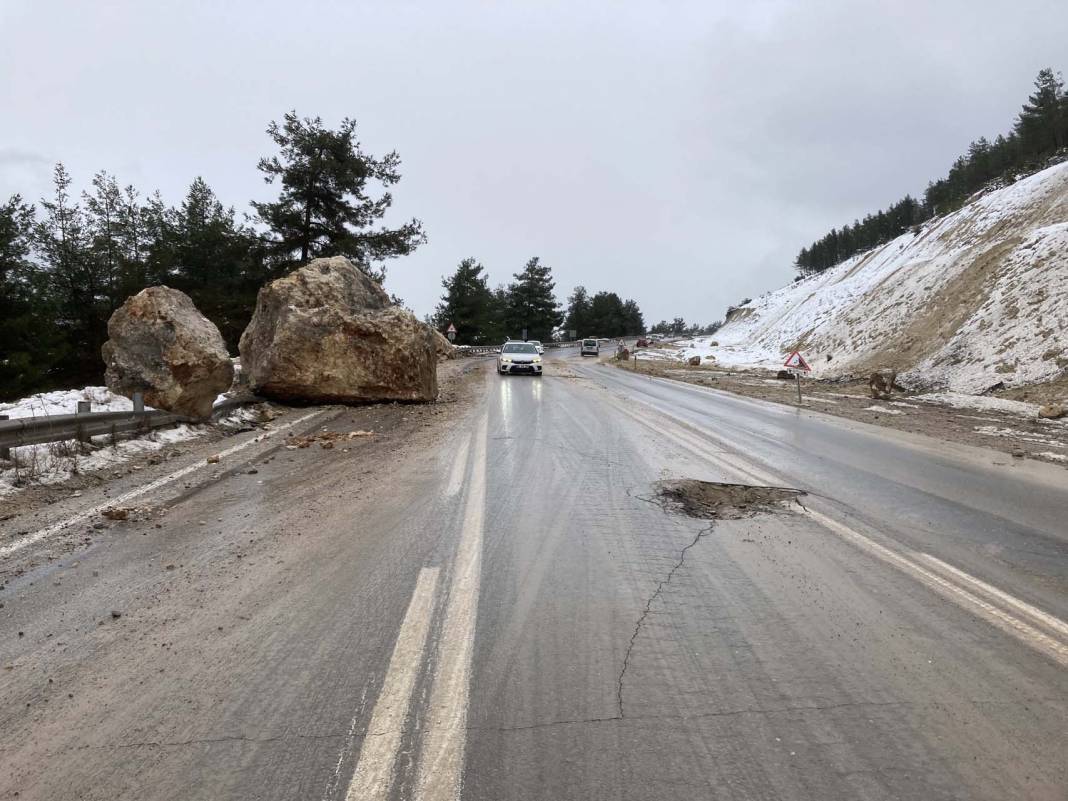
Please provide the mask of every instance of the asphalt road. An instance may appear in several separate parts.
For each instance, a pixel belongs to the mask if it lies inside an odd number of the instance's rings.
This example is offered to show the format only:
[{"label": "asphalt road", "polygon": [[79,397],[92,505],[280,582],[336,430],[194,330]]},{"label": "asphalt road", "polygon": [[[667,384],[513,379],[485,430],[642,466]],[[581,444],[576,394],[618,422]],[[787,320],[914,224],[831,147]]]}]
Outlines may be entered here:
[{"label": "asphalt road", "polygon": [[[157,523],[123,523],[95,544],[36,564],[0,591],[0,798],[65,799],[635,799],[1066,799],[1068,788],[1068,471],[642,376],[570,357],[550,359],[544,378],[484,376],[467,410],[444,431],[421,429],[407,444],[366,453],[252,448],[225,458],[228,473],[169,500]],[[763,484],[806,490],[802,503],[740,519],[708,521],[681,515],[656,503],[654,482],[668,477]],[[343,416],[308,421],[345,431]]]}]

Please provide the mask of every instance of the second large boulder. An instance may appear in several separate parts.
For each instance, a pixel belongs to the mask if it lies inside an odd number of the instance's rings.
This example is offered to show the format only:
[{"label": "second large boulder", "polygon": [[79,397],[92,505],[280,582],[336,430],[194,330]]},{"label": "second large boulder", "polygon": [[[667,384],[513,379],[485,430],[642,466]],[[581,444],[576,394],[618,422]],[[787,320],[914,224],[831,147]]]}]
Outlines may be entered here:
[{"label": "second large boulder", "polygon": [[182,292],[165,286],[150,287],[131,297],[110,317],[108,324],[109,340],[102,346],[102,355],[106,365],[105,379],[109,389],[131,398],[136,391],[143,393],[145,403],[152,407],[201,419],[209,418],[216,396],[232,387],[233,367],[222,336],[216,326],[196,309],[191,299]]},{"label": "second large boulder", "polygon": [[432,401],[437,397],[436,352],[432,331],[409,312],[391,304],[388,296],[377,283],[344,257],[315,260],[284,277],[267,284],[259,292],[255,312],[240,341],[241,366],[251,388],[259,394],[281,400],[316,403],[361,403],[381,401]]}]

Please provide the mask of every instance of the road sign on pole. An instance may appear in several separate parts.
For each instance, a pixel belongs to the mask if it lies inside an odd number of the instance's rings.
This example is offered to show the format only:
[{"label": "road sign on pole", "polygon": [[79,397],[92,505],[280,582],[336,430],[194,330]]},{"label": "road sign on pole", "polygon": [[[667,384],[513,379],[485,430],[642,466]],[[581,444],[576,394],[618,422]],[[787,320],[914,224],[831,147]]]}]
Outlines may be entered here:
[{"label": "road sign on pole", "polygon": [[451,322],[446,330],[446,334],[450,342],[455,340],[457,332],[456,327]]},{"label": "road sign on pole", "polygon": [[800,378],[801,372],[810,372],[811,368],[799,351],[794,350],[783,364],[794,372],[796,384],[798,405],[800,406],[802,402],[801,387]]},{"label": "road sign on pole", "polygon": [[795,370],[807,372],[812,370],[800,352],[795,350],[790,355],[784,364],[785,367]]}]

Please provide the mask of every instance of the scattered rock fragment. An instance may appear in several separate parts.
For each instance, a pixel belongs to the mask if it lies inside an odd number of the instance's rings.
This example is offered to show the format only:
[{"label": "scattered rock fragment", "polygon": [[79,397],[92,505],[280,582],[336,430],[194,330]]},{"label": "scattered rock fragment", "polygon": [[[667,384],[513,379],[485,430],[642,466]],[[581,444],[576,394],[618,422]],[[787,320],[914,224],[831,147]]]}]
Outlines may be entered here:
[{"label": "scattered rock fragment", "polygon": [[127,520],[129,516],[129,509],[121,507],[110,507],[101,512],[102,516],[108,519],[118,521]]},{"label": "scattered rock fragment", "polygon": [[1052,404],[1043,405],[1038,412],[1038,417],[1041,419],[1059,419],[1065,416],[1066,412],[1065,408],[1059,404],[1054,403]]}]

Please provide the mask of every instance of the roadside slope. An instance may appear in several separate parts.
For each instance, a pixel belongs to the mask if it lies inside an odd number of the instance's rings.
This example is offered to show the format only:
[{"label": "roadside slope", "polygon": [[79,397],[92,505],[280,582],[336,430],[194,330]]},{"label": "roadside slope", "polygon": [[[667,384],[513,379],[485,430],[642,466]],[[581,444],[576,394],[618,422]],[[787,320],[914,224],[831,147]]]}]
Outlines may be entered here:
[{"label": "roadside slope", "polygon": [[683,346],[679,356],[713,356],[720,365],[778,367],[792,349],[803,349],[819,378],[889,367],[899,370],[907,387],[977,393],[1001,383],[1008,388],[1056,379],[1068,366],[1068,163],[1062,163],[973,200],[955,213],[939,218],[834,268],[765,295],[734,310],[718,334]]}]

